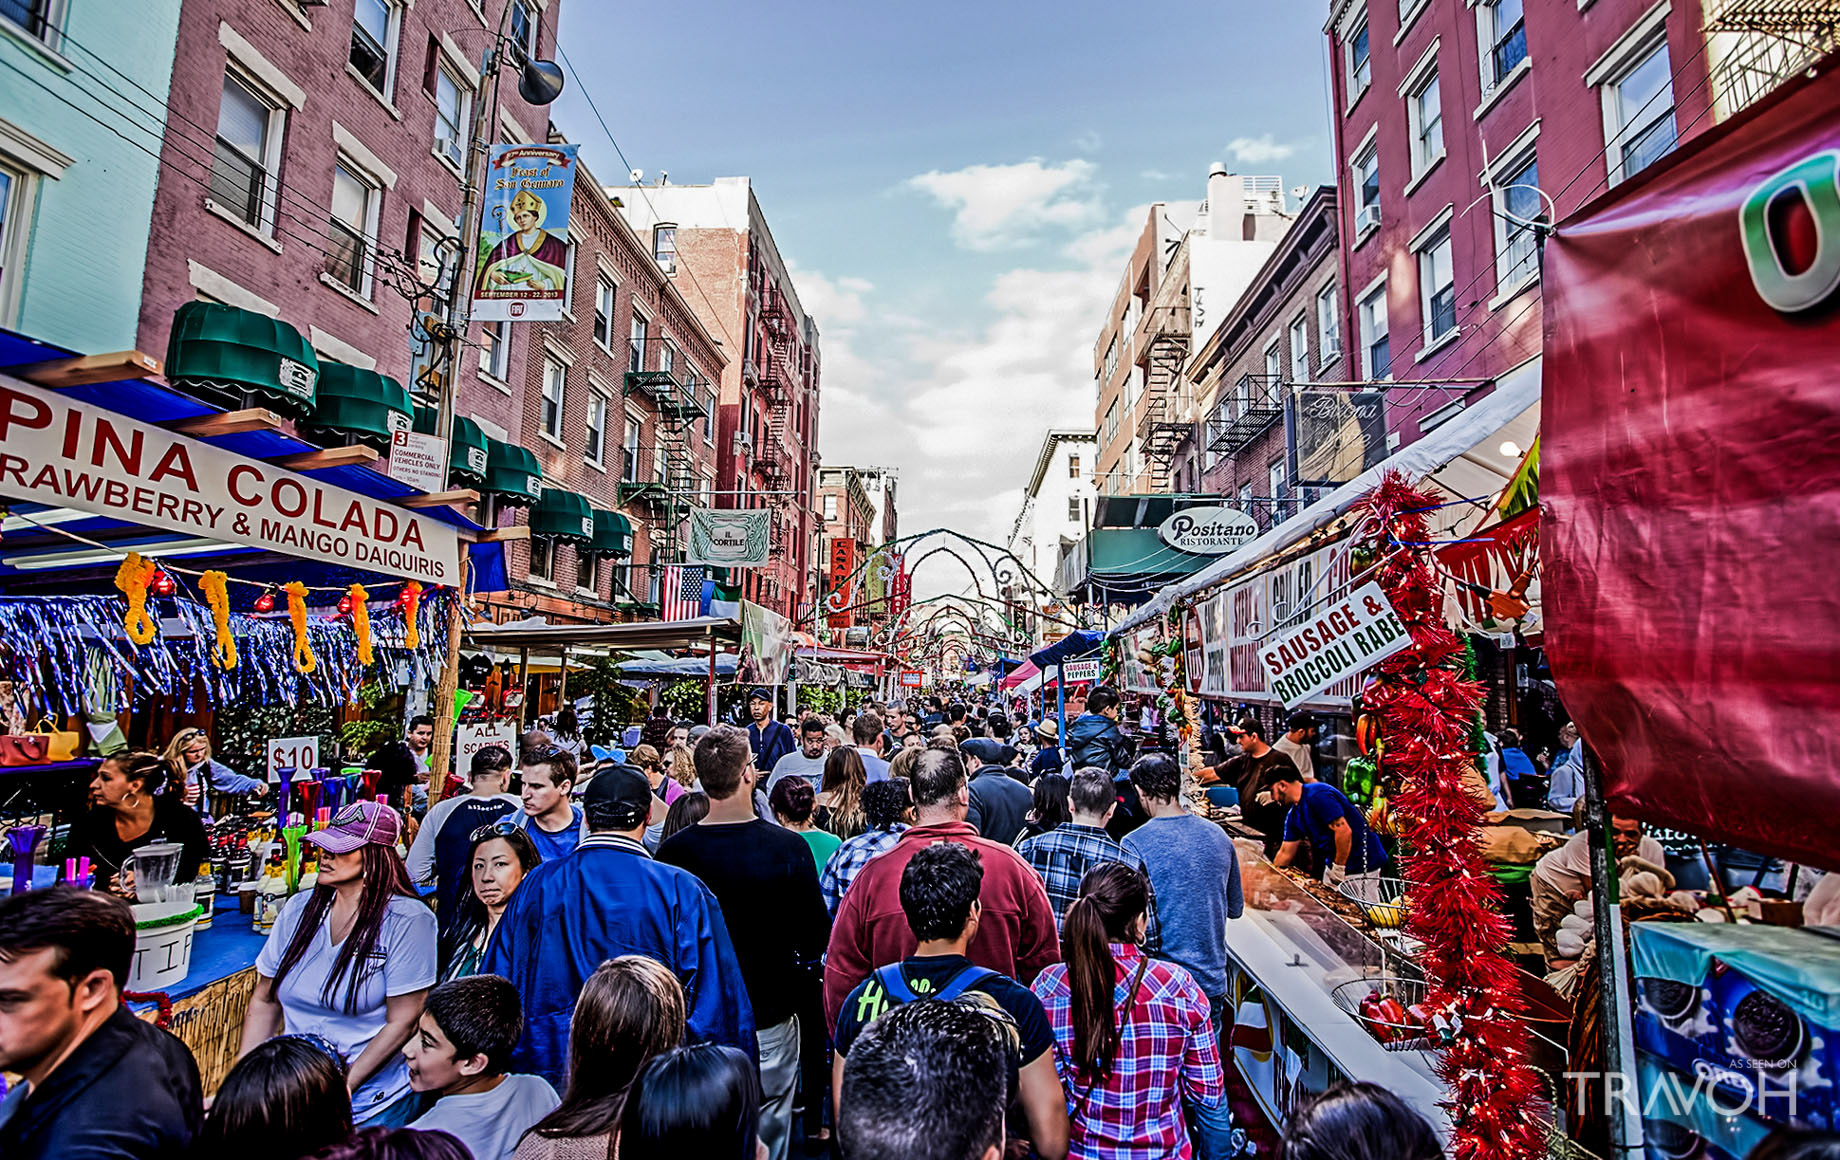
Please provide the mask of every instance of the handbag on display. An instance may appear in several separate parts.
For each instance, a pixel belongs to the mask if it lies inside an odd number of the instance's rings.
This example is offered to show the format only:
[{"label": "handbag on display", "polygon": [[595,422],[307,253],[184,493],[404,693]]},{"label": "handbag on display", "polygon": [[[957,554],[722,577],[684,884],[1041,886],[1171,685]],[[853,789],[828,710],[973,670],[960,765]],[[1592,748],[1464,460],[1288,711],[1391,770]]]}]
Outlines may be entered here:
[{"label": "handbag on display", "polygon": [[81,745],[80,733],[70,730],[61,730],[53,727],[55,723],[49,718],[43,718],[30,735],[46,737],[46,760],[54,762],[63,762],[75,759]]},{"label": "handbag on display", "polygon": [[40,764],[46,761],[49,748],[49,735],[40,733],[0,734],[0,767],[13,767]]}]

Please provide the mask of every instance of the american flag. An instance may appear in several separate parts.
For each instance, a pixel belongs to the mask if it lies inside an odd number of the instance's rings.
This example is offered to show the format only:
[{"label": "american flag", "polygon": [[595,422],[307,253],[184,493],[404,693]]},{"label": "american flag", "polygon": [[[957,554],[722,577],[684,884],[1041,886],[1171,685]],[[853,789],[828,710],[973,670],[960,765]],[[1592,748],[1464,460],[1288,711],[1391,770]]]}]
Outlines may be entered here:
[{"label": "american flag", "polygon": [[704,614],[703,593],[706,569],[702,566],[670,565],[665,570],[662,589],[661,614],[664,622],[694,619]]}]

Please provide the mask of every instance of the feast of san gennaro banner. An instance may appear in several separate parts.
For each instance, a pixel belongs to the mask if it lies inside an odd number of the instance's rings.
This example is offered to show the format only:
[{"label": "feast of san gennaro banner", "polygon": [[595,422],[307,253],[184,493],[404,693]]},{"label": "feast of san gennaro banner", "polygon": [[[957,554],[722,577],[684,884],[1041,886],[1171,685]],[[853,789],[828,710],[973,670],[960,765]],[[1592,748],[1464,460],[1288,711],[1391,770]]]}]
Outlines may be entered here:
[{"label": "feast of san gennaro banner", "polygon": [[488,153],[486,197],[482,210],[477,272],[473,290],[471,317],[485,321],[552,321],[562,319],[567,282],[569,217],[578,146],[572,145],[499,145],[491,146]]},{"label": "feast of san gennaro banner", "polygon": [[771,543],[770,513],[765,510],[704,510],[692,510],[690,521],[690,544],[686,559],[688,563],[725,567],[760,567],[766,564]]}]

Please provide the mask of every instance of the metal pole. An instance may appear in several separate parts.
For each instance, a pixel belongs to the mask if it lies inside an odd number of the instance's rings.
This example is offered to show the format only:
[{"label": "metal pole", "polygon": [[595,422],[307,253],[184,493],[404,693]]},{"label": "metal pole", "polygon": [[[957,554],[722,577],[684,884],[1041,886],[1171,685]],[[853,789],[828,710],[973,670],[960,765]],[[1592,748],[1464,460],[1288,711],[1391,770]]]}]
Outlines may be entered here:
[{"label": "metal pole", "polygon": [[1066,735],[1067,727],[1065,717],[1065,684],[1062,678],[1062,666],[1057,663],[1054,668],[1059,736],[1058,740],[1065,756]]},{"label": "metal pole", "polygon": [[1606,1073],[1604,1092],[1612,1155],[1626,1160],[1644,1160],[1645,1151],[1638,1090],[1631,1006],[1627,996],[1628,961],[1616,868],[1611,861],[1608,816],[1603,797],[1600,772],[1593,749],[1580,740],[1587,809],[1586,819],[1591,865],[1594,926],[1601,980],[1599,1022],[1603,1032]]}]

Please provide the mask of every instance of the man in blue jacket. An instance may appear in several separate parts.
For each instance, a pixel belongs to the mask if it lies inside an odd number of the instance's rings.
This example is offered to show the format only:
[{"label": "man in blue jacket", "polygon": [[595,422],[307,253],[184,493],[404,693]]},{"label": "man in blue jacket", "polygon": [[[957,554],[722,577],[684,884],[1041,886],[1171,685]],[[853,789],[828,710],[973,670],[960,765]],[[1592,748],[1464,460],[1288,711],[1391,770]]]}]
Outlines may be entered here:
[{"label": "man in blue jacket", "polygon": [[676,973],[686,992],[687,1040],[732,1045],[756,1060],[758,1053],[753,1014],[720,905],[707,887],[688,871],[653,861],[641,843],[653,798],[646,776],[622,764],[600,770],[590,782],[583,801],[589,833],[572,854],[538,866],[519,884],[489,946],[480,971],[504,976],[516,986],[525,1003],[525,1030],[513,1058],[513,1071],[543,1076],[554,1086],[563,1085],[569,1059],[569,1022],[583,983],[604,960],[637,953],[657,960]]},{"label": "man in blue jacket", "polygon": [[781,758],[795,751],[798,747],[797,739],[788,725],[773,718],[774,698],[770,690],[763,687],[754,689],[749,693],[748,708],[751,720],[748,726],[748,735],[754,758],[754,767],[763,773],[770,775]]}]

